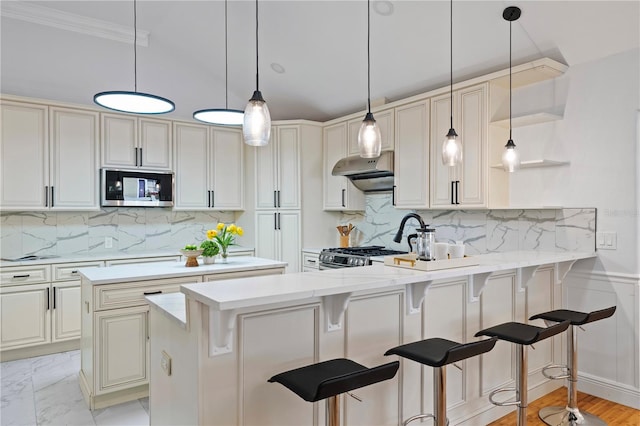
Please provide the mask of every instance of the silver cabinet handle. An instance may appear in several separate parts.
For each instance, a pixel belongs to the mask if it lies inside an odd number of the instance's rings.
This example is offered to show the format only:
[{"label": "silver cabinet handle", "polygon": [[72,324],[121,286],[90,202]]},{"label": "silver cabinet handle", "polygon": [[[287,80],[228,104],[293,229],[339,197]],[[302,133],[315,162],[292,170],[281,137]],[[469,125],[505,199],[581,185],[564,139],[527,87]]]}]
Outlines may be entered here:
[{"label": "silver cabinet handle", "polygon": [[277,207],[280,208],[281,206],[281,201],[280,196],[281,192],[279,189],[277,192]]},{"label": "silver cabinet handle", "polygon": [[134,148],[135,156],[135,166],[138,166],[138,148],[136,147]]},{"label": "silver cabinet handle", "polygon": [[45,186],[45,207],[48,207],[49,193],[49,187],[47,186]]},{"label": "silver cabinet handle", "polygon": [[275,189],[273,192],[273,207],[276,208],[277,206],[277,192]]},{"label": "silver cabinet handle", "polygon": [[45,289],[47,290],[47,297],[46,295],[47,301],[47,306],[46,310],[50,310],[50,293],[49,288]]},{"label": "silver cabinet handle", "polygon": [[56,307],[56,288],[54,285],[53,290],[53,308],[55,311]]},{"label": "silver cabinet handle", "polygon": [[51,186],[51,207],[54,207],[54,186]]},{"label": "silver cabinet handle", "polygon": [[215,192],[213,189],[211,192],[211,206],[212,208],[215,207]]},{"label": "silver cabinet handle", "polygon": [[342,207],[346,207],[345,204],[345,191],[347,190],[343,189],[342,190],[341,197],[342,197],[341,199]]},{"label": "silver cabinet handle", "polygon": [[277,230],[277,213],[274,213],[274,230]]},{"label": "silver cabinet handle", "polygon": [[143,148],[139,148],[139,155],[140,157],[139,162],[139,166],[143,167]]}]

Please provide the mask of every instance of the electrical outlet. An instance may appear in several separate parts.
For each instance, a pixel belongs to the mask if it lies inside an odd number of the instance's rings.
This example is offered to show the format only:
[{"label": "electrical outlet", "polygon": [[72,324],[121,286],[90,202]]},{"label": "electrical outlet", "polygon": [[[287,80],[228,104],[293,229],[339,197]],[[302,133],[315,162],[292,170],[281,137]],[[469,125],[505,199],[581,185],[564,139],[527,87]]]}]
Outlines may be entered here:
[{"label": "electrical outlet", "polygon": [[161,356],[162,354],[160,362],[162,370],[166,373],[167,376],[171,376],[171,364],[172,360],[170,356],[164,351],[162,351]]},{"label": "electrical outlet", "polygon": [[596,232],[596,248],[603,250],[617,250],[617,232]]},{"label": "electrical outlet", "polygon": [[105,248],[112,248],[113,246],[113,238],[108,236],[105,238],[104,244]]}]

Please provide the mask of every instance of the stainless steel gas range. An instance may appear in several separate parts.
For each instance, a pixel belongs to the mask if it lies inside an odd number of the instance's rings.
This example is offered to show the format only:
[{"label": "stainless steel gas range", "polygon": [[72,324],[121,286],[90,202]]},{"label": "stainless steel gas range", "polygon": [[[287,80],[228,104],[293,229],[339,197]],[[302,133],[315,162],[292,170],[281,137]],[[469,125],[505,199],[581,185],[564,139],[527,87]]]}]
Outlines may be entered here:
[{"label": "stainless steel gas range", "polygon": [[319,269],[322,270],[350,267],[366,266],[372,264],[372,258],[378,257],[381,261],[382,257],[397,254],[402,254],[407,252],[386,249],[382,246],[367,246],[365,247],[331,248],[322,250],[319,256]]}]

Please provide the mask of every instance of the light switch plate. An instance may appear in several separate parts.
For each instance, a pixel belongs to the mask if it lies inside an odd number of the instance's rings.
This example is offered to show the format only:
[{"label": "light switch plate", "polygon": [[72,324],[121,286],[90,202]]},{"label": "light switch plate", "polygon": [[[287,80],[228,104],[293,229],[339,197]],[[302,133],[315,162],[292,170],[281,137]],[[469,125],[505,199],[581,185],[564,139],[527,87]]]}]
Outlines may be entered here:
[{"label": "light switch plate", "polygon": [[617,250],[617,232],[596,232],[596,248],[603,250]]},{"label": "light switch plate", "polygon": [[171,376],[171,367],[172,360],[170,356],[164,351],[162,351],[161,355],[161,359],[160,361],[162,370],[166,373],[167,376]]}]

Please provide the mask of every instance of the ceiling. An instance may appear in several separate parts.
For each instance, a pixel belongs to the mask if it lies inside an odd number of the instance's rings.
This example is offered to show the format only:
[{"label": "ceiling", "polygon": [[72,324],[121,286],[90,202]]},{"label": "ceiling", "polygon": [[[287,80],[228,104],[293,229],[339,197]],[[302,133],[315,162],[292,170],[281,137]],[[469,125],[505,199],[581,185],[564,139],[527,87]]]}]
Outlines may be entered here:
[{"label": "ceiling", "polygon": [[[91,105],[94,94],[105,90],[134,90],[133,1],[1,1],[1,93]],[[282,1],[260,0],[259,7],[260,88],[268,104],[273,119],[306,119],[323,121],[365,109],[367,93],[367,4],[364,0],[342,1],[304,0]],[[640,1],[457,1],[453,3],[453,77],[455,82],[509,67],[509,24],[501,18],[505,6],[520,6],[523,16],[513,24],[513,65],[546,56],[573,66],[640,46]],[[190,119],[194,110],[225,107],[225,54],[224,1],[137,1],[137,29],[148,32],[148,44],[137,46],[137,90],[173,99],[177,107],[170,117]],[[371,0],[371,99],[392,101],[449,84],[449,1],[381,1]],[[243,110],[255,87],[255,1],[228,0],[228,107]],[[124,40],[114,40],[111,33],[124,30]]]}]

